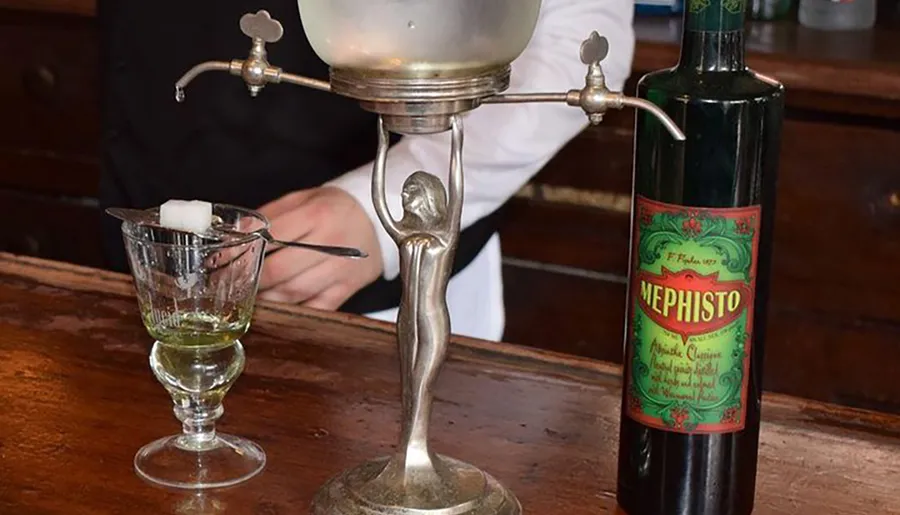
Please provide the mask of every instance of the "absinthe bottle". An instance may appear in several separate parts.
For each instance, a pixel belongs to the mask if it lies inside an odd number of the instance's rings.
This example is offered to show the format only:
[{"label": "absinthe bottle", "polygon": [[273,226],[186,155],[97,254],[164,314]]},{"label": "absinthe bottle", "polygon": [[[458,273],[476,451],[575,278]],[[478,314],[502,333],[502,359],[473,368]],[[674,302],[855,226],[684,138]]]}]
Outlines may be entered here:
[{"label": "absinthe bottle", "polygon": [[617,492],[619,507],[628,515],[749,515],[753,507],[758,448],[764,337],[769,286],[776,179],[785,93],[781,85],[748,69],[744,61],[744,0],[687,0],[681,54],[678,66],[646,75],[639,81],[637,94],[661,107],[686,134],[686,142],[674,141],[654,117],[641,111],[637,117],[626,341]]}]

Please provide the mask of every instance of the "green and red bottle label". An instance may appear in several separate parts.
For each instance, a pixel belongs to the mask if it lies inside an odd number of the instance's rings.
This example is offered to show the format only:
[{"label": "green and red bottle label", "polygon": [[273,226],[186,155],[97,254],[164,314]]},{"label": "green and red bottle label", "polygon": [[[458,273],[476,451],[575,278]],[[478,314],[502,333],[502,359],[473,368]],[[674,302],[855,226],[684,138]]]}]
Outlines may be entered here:
[{"label": "green and red bottle label", "polygon": [[745,422],[760,210],[759,206],[732,208],[695,208],[665,204],[638,196],[636,203],[626,362],[630,368],[625,398],[627,415],[650,427],[682,433],[726,433],[742,430]]}]

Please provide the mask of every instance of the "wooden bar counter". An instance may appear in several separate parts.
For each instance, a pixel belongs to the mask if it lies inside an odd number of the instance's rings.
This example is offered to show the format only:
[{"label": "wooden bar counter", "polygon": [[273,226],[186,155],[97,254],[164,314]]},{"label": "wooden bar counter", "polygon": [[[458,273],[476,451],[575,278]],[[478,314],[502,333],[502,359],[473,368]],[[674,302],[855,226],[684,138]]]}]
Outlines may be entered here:
[{"label": "wooden bar counter", "polygon": [[[151,341],[140,322],[129,276],[0,253],[0,514],[305,514],[315,490],[332,475],[363,460],[390,452],[398,434],[399,388],[393,326],[351,316],[262,304],[258,307],[251,332],[243,339],[248,355],[247,369],[226,399],[226,412],[219,429],[254,439],[266,449],[269,461],[264,473],[242,486],[202,496],[166,491],[143,483],[132,471],[132,456],[140,446],[179,429],[166,394],[150,373],[147,356]],[[537,515],[614,513],[615,465],[620,390],[618,368],[603,362],[458,338],[439,382],[433,433],[436,450],[480,465],[516,491],[527,513]],[[900,417],[838,407],[773,395],[765,399],[756,514],[858,515],[900,513]]]}]

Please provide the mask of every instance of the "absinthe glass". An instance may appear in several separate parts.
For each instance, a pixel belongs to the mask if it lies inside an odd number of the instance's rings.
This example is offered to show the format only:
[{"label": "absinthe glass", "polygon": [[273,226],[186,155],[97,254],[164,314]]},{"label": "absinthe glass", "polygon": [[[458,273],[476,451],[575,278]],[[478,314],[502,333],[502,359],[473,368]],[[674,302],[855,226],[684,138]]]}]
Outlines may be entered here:
[{"label": "absinthe glass", "polygon": [[175,416],[182,424],[182,433],[157,440],[143,447],[135,457],[135,470],[145,480],[168,487],[198,489],[230,486],[251,478],[262,470],[266,459],[262,448],[244,438],[215,432],[215,423],[223,414],[223,399],[245,367],[245,351],[240,341],[250,326],[266,242],[252,232],[267,226],[265,218],[255,212],[225,205],[214,205],[214,212],[230,228],[246,234],[234,234],[223,240],[213,240],[202,236],[125,222],[122,231],[142,320],[148,332],[155,340],[150,353],[150,369],[173,399]]}]

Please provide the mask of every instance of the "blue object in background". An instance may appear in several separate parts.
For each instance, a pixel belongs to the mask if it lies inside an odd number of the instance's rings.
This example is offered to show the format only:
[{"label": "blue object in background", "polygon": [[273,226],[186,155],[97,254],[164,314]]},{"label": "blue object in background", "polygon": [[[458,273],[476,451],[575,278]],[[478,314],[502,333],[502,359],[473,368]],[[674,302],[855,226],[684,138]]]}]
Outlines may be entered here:
[{"label": "blue object in background", "polygon": [[635,15],[640,16],[666,16],[683,12],[683,0],[636,0],[635,5]]}]

